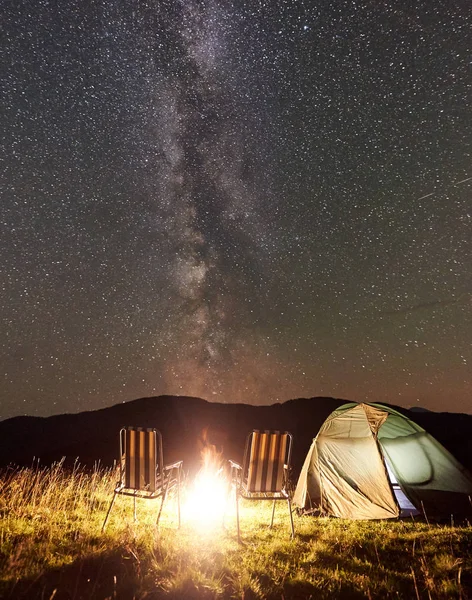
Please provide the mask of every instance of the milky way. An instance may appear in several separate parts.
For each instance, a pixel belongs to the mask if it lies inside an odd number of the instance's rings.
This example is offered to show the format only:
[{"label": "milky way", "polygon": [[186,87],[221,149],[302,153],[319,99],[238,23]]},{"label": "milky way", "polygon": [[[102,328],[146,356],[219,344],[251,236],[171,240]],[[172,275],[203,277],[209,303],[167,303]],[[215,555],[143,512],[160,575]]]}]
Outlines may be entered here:
[{"label": "milky way", "polygon": [[3,378],[0,417],[89,410],[140,397],[164,393],[202,396],[209,400],[266,404],[295,397],[322,395],[471,413],[472,266],[470,8],[465,1],[451,6],[365,2],[164,1],[60,2],[26,0],[6,3],[4,47],[6,83],[3,88],[5,156],[2,167],[1,236],[1,363]]}]

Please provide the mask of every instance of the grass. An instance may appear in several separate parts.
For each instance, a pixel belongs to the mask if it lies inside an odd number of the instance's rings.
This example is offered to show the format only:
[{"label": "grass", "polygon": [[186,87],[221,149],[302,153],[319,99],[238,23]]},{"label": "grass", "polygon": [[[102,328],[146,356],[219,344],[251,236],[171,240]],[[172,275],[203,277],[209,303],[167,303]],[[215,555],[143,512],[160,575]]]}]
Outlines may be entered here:
[{"label": "grass", "polygon": [[158,531],[154,524],[160,501],[138,501],[138,523],[133,522],[132,498],[118,497],[105,533],[101,529],[117,473],[97,469],[91,474],[77,467],[71,471],[65,471],[60,463],[46,469],[30,468],[3,472],[0,479],[0,597],[13,599],[78,600],[185,598],[221,599],[397,598],[414,599],[457,598],[463,600],[472,597],[472,529],[470,525],[436,525],[417,520],[366,522],[295,516],[296,540],[290,540],[287,506],[279,502],[273,530],[269,530],[271,503],[243,502],[241,506],[242,545],[237,542],[234,514],[228,512],[224,529],[220,524],[206,531],[185,520],[178,530],[175,498],[166,502]]}]

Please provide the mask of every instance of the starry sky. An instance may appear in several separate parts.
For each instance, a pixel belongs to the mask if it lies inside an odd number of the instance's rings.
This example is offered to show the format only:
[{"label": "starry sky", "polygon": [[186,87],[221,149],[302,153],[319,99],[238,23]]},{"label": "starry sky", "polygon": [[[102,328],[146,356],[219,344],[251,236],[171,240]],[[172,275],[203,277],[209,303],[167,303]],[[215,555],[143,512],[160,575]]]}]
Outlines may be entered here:
[{"label": "starry sky", "polygon": [[22,414],[43,415],[96,409],[141,397],[165,394],[197,395],[211,401],[265,404],[318,395],[472,413],[472,132],[471,13],[469,1],[334,0],[5,0],[3,10],[2,163],[0,305],[0,419]]}]

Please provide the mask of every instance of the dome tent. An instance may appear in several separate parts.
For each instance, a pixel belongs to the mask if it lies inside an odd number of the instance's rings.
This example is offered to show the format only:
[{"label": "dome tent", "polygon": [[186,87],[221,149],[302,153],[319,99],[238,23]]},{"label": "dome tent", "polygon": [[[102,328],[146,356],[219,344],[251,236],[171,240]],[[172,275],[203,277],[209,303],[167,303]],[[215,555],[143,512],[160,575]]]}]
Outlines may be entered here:
[{"label": "dome tent", "polygon": [[402,515],[399,500],[402,492],[415,508],[433,518],[472,515],[472,477],[444,447],[421,427],[396,410],[380,404],[350,403],[337,408],[326,420],[312,443],[302,468],[293,499],[293,505],[307,512],[316,511],[321,514],[354,519],[373,519],[394,518]]}]

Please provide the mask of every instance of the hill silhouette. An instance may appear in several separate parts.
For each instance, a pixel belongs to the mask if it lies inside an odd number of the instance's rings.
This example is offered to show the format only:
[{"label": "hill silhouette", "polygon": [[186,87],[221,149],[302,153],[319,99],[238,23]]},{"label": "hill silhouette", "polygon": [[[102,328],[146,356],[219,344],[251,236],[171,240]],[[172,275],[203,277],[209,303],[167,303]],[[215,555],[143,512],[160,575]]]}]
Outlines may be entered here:
[{"label": "hill silhouette", "polygon": [[[247,433],[253,429],[268,429],[287,430],[294,434],[293,462],[294,474],[297,475],[313,438],[328,415],[346,400],[321,397],[295,399],[268,406],[212,403],[199,398],[178,396],[159,396],[139,399],[94,411],[45,417],[16,417],[0,422],[0,467],[10,464],[29,467],[35,460],[45,466],[66,457],[66,465],[76,461],[89,468],[98,462],[110,467],[118,457],[118,433],[121,427],[128,425],[148,427],[155,427],[161,431],[163,436],[165,462],[183,459],[185,470],[192,472],[199,468],[203,435],[223,453],[224,457],[241,460]],[[472,415],[450,413],[414,412],[398,407],[394,407],[422,426],[441,442],[463,465],[472,470]]]}]

